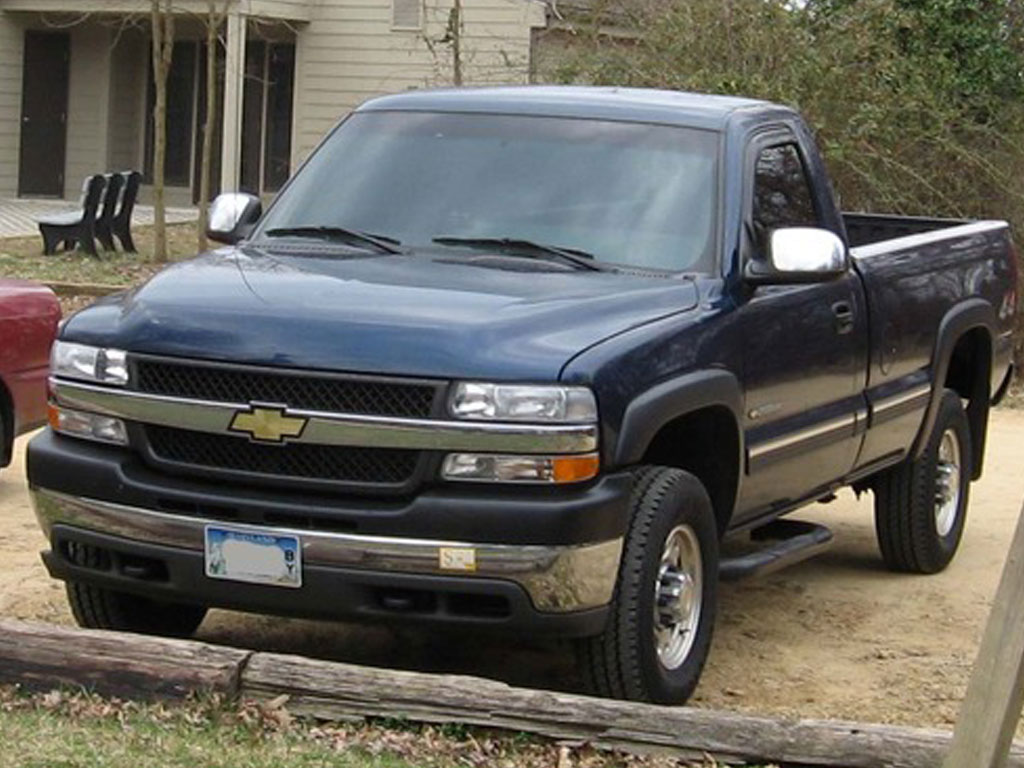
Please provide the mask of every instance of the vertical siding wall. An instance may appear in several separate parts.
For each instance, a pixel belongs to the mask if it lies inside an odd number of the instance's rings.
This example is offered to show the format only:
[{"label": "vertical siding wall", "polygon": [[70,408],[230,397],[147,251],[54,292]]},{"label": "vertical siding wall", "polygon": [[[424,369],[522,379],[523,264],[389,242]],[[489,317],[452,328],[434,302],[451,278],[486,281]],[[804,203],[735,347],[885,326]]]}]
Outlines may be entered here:
[{"label": "vertical siding wall", "polygon": [[17,194],[21,115],[21,98],[23,55],[23,30],[10,15],[0,11],[0,197],[13,197]]},{"label": "vertical siding wall", "polygon": [[[295,107],[293,141],[293,170],[337,121],[358,104],[374,96],[417,88],[452,84],[452,61],[449,47],[439,42],[445,31],[452,0],[424,0],[424,30],[417,32],[391,29],[391,0],[323,0],[311,8],[311,22],[298,28]],[[544,5],[532,0],[464,0],[463,64],[466,84],[524,83],[528,79],[532,29],[545,23]]]},{"label": "vertical siding wall", "polygon": [[102,26],[87,24],[72,28],[71,36],[71,54],[67,134],[67,155],[65,177],[65,197],[72,200],[78,197],[85,176],[108,171],[107,144],[108,140],[111,49],[112,43],[111,30]]}]

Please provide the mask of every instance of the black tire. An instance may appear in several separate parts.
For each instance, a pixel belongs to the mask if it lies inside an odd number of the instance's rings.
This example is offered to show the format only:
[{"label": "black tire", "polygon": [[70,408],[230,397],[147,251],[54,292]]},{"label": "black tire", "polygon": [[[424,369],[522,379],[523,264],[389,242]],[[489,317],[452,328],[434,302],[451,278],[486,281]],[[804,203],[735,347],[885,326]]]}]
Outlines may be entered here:
[{"label": "black tire", "polygon": [[[876,535],[884,562],[893,571],[926,574],[936,573],[947,567],[957,551],[964,529],[972,468],[971,439],[967,418],[958,395],[949,389],[943,393],[933,430],[924,451],[918,459],[910,459],[880,474],[874,482]],[[954,437],[959,452],[958,499],[952,519],[941,526],[936,509],[936,500],[941,488],[941,478],[939,454],[944,435],[948,432]]]},{"label": "black tire", "polygon": [[[84,628],[121,631],[171,637],[190,637],[199,626],[207,613],[206,607],[168,603],[79,582],[68,581],[65,586],[68,602],[77,624]],[[73,547],[69,553],[76,564],[96,568],[102,564],[96,552],[88,547]]]},{"label": "black tire", "polygon": [[[719,561],[718,533],[711,503],[703,486],[694,476],[681,470],[661,467],[642,467],[635,472],[631,523],[625,539],[618,579],[607,623],[601,634],[577,641],[577,655],[584,682],[592,693],[604,697],[665,704],[682,704],[691,696],[698,682],[709,651],[716,610]],[[688,526],[699,546],[701,567],[695,571],[701,573],[700,605],[694,639],[681,663],[669,670],[660,660],[655,639],[655,590],[659,582],[662,553],[668,538],[679,526]]]},{"label": "black tire", "polygon": [[121,631],[170,637],[189,637],[195,632],[206,615],[207,608],[199,606],[173,604],[77,582],[67,582],[66,587],[67,598],[73,615],[78,625],[84,628]]}]

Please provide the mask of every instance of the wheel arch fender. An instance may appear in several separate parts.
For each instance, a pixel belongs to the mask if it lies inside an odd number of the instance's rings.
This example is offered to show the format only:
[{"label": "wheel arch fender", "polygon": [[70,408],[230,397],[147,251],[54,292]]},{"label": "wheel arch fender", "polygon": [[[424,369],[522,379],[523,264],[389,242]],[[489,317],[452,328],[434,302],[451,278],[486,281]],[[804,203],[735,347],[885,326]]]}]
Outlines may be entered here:
[{"label": "wheel arch fender", "polygon": [[735,431],[735,441],[725,443],[736,453],[728,459],[734,463],[730,483],[731,487],[719,495],[709,488],[709,493],[719,501],[728,500],[716,505],[716,514],[722,531],[729,522],[742,479],[744,463],[744,442],[742,426],[743,396],[740,383],[735,375],[725,369],[710,369],[690,373],[659,383],[634,398],[626,409],[612,456],[614,465],[621,467],[641,463],[654,442],[666,427],[684,418],[714,411],[728,413]]},{"label": "wheel arch fender", "polygon": [[[982,331],[987,346],[983,351],[983,361],[991,367],[996,324],[995,310],[990,303],[983,299],[975,297],[957,304],[948,311],[940,323],[931,363],[932,392],[923,422],[915,440],[911,453],[915,459],[920,457],[925,449],[936,420],[955,351],[959,342],[972,331]],[[971,394],[968,415],[972,429],[972,437],[976,443],[972,451],[976,460],[972,469],[976,480],[980,473],[990,396],[990,371],[985,371],[983,375],[974,377],[976,391]]]}]

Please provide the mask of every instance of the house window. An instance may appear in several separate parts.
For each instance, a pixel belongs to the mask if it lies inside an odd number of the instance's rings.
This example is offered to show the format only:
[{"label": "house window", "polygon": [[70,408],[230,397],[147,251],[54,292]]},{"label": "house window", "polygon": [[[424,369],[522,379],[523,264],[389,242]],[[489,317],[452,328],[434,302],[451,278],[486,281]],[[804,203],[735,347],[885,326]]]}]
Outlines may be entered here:
[{"label": "house window", "polygon": [[288,43],[272,43],[256,40],[247,42],[246,52],[241,153],[241,189],[254,194],[278,190],[288,178],[290,171],[295,60],[295,45]]},{"label": "house window", "polygon": [[[190,183],[192,162],[196,74],[198,46],[193,42],[176,42],[174,46],[171,64],[166,83],[166,137],[165,178],[167,185],[186,186]],[[155,101],[155,87],[151,61],[147,97],[144,175],[147,182],[152,182],[153,166],[153,144],[154,138],[152,114]]]},{"label": "house window", "polygon": [[392,28],[397,29],[409,29],[418,30],[422,28],[422,0],[392,0]]},{"label": "house window", "polygon": [[268,81],[266,115],[267,135],[264,150],[264,190],[277,191],[289,177],[291,157],[293,88],[295,67],[295,46],[288,44],[270,45],[267,65]]},{"label": "house window", "polygon": [[[195,41],[179,41],[174,44],[171,64],[166,83],[167,114],[166,123],[165,183],[172,187],[192,188],[192,201],[198,202],[206,115],[207,83],[207,52],[205,44]],[[152,184],[154,163],[154,129],[153,112],[155,100],[155,88],[152,65],[150,60],[145,119],[145,145],[143,163],[144,181]],[[211,195],[218,193],[221,161],[221,147],[220,136],[223,123],[222,106],[218,98],[211,161]],[[216,64],[218,97],[224,92],[224,49],[219,47]]]}]

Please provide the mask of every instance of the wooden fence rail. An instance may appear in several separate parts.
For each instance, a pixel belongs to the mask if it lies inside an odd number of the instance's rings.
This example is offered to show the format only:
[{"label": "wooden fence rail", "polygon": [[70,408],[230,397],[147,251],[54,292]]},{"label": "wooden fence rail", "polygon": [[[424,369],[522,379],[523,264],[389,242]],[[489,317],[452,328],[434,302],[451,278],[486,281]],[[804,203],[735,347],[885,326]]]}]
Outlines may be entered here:
[{"label": "wooden fence rail", "polygon": [[[90,631],[0,619],[0,683],[12,683],[38,690],[60,686],[83,687],[103,694],[138,699],[182,697],[191,691],[215,691],[230,697],[269,700],[286,695],[290,712],[327,720],[383,716],[421,722],[451,722],[514,730],[639,753],[667,753],[685,757],[714,756],[724,761],[772,763],[851,768],[938,768],[950,746],[951,735],[944,731],[815,720],[794,721],[683,707],[671,708],[596,699],[577,695],[515,688],[480,678],[376,669],[289,656],[216,647],[199,642]],[[1009,765],[1024,768],[1024,744],[1013,744]]]}]

